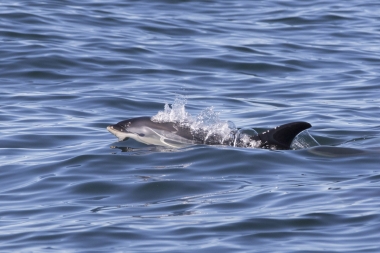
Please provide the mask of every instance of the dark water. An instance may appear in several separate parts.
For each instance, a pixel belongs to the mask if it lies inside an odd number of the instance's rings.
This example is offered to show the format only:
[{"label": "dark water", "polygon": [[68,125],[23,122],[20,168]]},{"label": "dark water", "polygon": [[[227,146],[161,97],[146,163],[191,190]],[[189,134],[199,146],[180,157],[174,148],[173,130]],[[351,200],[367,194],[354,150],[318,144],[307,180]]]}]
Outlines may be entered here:
[{"label": "dark water", "polygon": [[[230,0],[200,1],[95,1],[22,1],[6,0],[0,2],[0,228],[0,252],[331,252],[380,252],[380,45],[380,4],[376,1],[234,1]],[[105,130],[106,126],[131,117],[156,115],[166,102],[172,103],[178,93],[187,96],[187,110],[194,115],[211,106],[220,113],[220,118],[233,121],[237,126],[263,129],[292,121],[308,121],[314,126],[309,132],[322,146],[293,151],[277,151],[209,146],[198,146],[177,150],[162,149],[130,141],[121,144],[129,149],[111,149],[117,139]]]}]

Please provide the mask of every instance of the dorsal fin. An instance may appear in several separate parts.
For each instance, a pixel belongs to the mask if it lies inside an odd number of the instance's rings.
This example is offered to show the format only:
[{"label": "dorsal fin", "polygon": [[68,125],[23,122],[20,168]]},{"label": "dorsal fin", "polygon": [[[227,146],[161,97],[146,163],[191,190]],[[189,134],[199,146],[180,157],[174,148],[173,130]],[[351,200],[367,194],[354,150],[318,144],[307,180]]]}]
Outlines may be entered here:
[{"label": "dorsal fin", "polygon": [[311,127],[311,124],[304,122],[291,122],[293,123],[288,123],[269,130],[260,134],[256,136],[251,137],[251,140],[261,141],[260,148],[269,148],[274,147],[277,149],[290,149],[290,146],[294,138],[301,132]]}]

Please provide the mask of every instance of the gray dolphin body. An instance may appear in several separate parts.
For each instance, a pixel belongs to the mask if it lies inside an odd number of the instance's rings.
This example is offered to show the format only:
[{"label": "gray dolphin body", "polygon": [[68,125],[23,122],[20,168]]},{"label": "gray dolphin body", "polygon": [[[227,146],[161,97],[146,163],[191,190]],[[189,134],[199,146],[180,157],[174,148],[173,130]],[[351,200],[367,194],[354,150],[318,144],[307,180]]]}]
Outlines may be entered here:
[{"label": "gray dolphin body", "polygon": [[107,126],[107,130],[113,134],[121,141],[130,138],[134,139],[139,142],[147,144],[170,147],[181,147],[194,144],[221,145],[227,145],[241,147],[251,147],[273,149],[289,149],[294,138],[301,132],[311,127],[311,124],[304,122],[294,122],[282,125],[257,135],[249,137],[249,142],[256,144],[252,146],[246,145],[233,131],[228,139],[214,134],[210,136],[207,132],[201,129],[195,132],[188,127],[174,122],[165,122],[161,123],[152,121],[150,117],[140,117],[122,121],[114,125]]}]

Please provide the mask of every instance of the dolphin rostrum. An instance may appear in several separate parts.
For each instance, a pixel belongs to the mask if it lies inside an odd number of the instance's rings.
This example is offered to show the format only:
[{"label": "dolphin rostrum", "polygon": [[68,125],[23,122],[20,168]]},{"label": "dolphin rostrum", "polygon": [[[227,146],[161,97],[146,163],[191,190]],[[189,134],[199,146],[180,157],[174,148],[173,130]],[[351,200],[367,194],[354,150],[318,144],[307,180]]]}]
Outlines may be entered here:
[{"label": "dolphin rostrum", "polygon": [[192,130],[189,126],[174,122],[158,122],[152,121],[150,117],[139,117],[122,121],[114,125],[107,126],[107,130],[113,134],[121,141],[131,138],[139,142],[147,144],[170,147],[182,147],[188,145],[198,144],[219,145],[227,145],[241,147],[248,147],[272,149],[291,149],[291,144],[294,138],[301,132],[311,127],[311,124],[304,122],[294,122],[285,124],[268,130],[258,135],[250,136],[244,140],[239,135],[238,131],[231,131],[230,135],[226,138],[217,134],[211,134],[201,128],[196,131]]}]

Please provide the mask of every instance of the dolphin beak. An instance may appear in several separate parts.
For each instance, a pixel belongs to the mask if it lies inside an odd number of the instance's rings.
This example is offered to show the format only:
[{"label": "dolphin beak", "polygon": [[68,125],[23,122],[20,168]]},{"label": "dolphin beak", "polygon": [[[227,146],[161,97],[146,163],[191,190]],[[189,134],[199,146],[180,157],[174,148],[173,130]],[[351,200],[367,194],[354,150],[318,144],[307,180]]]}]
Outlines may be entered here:
[{"label": "dolphin beak", "polygon": [[120,131],[117,126],[118,125],[109,125],[108,127],[107,125],[107,130],[111,133],[115,135],[119,140],[120,141],[127,140],[128,138],[129,137],[123,136],[122,130],[120,127]]},{"label": "dolphin beak", "polygon": [[107,126],[107,130],[111,133],[115,135],[116,135],[117,131],[118,130],[114,129],[112,125],[108,125],[110,126]]},{"label": "dolphin beak", "polygon": [[111,133],[115,135],[119,134],[118,133],[122,132],[120,128],[119,130],[116,126],[115,128],[115,125],[109,125],[108,127],[107,125],[107,130]]}]

